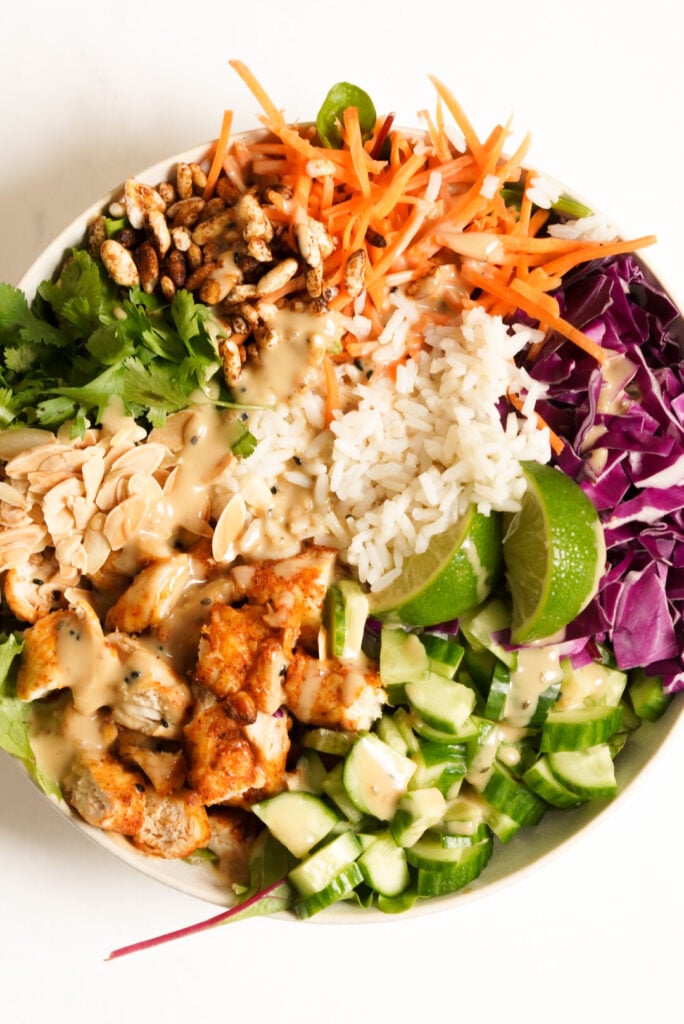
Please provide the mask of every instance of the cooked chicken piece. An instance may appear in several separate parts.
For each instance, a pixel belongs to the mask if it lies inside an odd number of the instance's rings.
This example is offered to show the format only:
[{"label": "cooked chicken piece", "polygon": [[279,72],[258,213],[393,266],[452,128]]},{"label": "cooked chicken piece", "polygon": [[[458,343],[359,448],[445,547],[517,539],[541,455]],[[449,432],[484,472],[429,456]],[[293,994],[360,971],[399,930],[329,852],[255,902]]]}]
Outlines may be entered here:
[{"label": "cooked chicken piece", "polygon": [[370,729],[374,720],[380,717],[387,694],[381,685],[378,672],[367,668],[363,669],[334,659],[320,661],[298,650],[288,670],[285,680],[286,706],[299,721],[308,724],[357,731]]},{"label": "cooked chicken piece", "polygon": [[140,736],[138,742],[127,735],[125,740],[119,740],[118,751],[122,760],[131,762],[141,769],[154,788],[155,792],[162,796],[166,796],[176,792],[185,783],[186,769],[186,761],[182,750],[169,750],[157,749],[155,741],[148,737]]},{"label": "cooked chicken piece", "polygon": [[284,629],[290,627],[293,616],[301,628],[301,639],[308,646],[316,647],[318,631],[321,625],[326,593],[332,581],[337,552],[331,548],[312,545],[297,555],[290,558],[263,561],[250,565],[242,565],[234,567],[231,574],[237,585],[240,595],[247,598],[250,603],[268,606],[269,610],[266,621],[273,627]]},{"label": "cooked chicken piece", "polygon": [[62,791],[68,803],[92,826],[128,835],[136,834],[143,825],[145,809],[145,785],[140,775],[127,769],[109,754],[99,758],[80,753],[74,761],[62,785]]},{"label": "cooked chicken piece", "polygon": [[289,731],[292,721],[289,715],[281,713],[276,715],[259,714],[253,723],[244,727],[243,732],[256,753],[257,760],[264,774],[264,779],[258,791],[247,794],[249,805],[258,799],[273,795],[287,787],[286,762],[290,747]]},{"label": "cooked chicken piece", "polygon": [[108,704],[112,695],[118,668],[118,659],[114,650],[104,637],[98,617],[87,602],[82,601],[70,608],[56,611],[38,619],[24,634],[24,648],[21,656],[17,680],[17,696],[24,701],[38,699],[55,690],[71,687],[75,706],[84,714],[89,714]]},{"label": "cooked chicken piece", "polygon": [[249,806],[248,795],[253,800],[258,798],[254,794],[266,790],[275,792],[284,785],[285,765],[289,749],[288,716],[259,715],[255,724],[244,726],[230,717],[229,709],[220,701],[195,715],[185,730],[186,748],[189,764],[188,781],[204,804],[225,803],[240,806]]},{"label": "cooked chicken piece", "polygon": [[163,795],[149,789],[145,792],[144,809],[144,819],[141,827],[132,838],[133,845],[145,853],[164,858],[185,858],[199,848],[207,845],[211,835],[211,831],[206,810],[198,800],[195,794],[185,791],[171,795]]},{"label": "cooked chicken piece", "polygon": [[190,687],[171,667],[161,654],[137,639],[120,633],[108,634],[108,639],[119,656],[121,665],[115,692],[110,702],[114,720],[126,728],[164,739],[176,739],[181,737],[183,722],[192,703]]},{"label": "cooked chicken piece", "polygon": [[119,630],[131,634],[140,633],[165,621],[170,615],[190,577],[191,562],[188,554],[180,553],[163,561],[154,563],[141,570],[127,589],[110,609],[106,619],[106,627],[110,630]]},{"label": "cooked chicken piece", "polygon": [[261,824],[255,816],[240,808],[213,808],[209,816],[211,836],[207,846],[219,859],[219,869],[232,884],[246,884],[249,880],[249,858],[253,842],[261,830]]},{"label": "cooked chicken piece", "polygon": [[282,635],[264,621],[263,609],[247,605],[239,609],[226,605],[218,605],[212,609],[209,622],[202,630],[195,679],[222,699],[246,690],[253,699],[257,709],[269,713],[275,711],[283,701],[282,677],[288,661],[282,643]]},{"label": "cooked chicken piece", "polygon": [[177,666],[184,671],[190,672],[196,660],[202,629],[206,624],[214,607],[226,604],[235,598],[235,585],[228,576],[218,576],[209,580],[193,582],[186,586],[171,615],[154,629],[154,635],[162,643]]},{"label": "cooked chicken piece", "polygon": [[4,584],[4,597],[9,608],[18,619],[30,623],[35,623],[39,618],[66,605],[63,593],[65,587],[70,586],[72,581],[63,580],[60,575],[58,563],[54,555],[35,554],[22,566],[9,569],[5,575]]}]

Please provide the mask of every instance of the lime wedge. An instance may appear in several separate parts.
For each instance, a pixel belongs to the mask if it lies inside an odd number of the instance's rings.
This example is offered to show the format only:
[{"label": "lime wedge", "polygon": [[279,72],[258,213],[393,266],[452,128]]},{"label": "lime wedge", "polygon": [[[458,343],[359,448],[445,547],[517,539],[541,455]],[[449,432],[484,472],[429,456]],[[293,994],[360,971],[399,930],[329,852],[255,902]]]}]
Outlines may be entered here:
[{"label": "lime wedge", "polygon": [[478,605],[488,596],[501,568],[501,518],[496,512],[484,516],[473,505],[466,515],[447,531],[434,537],[425,552],[413,555],[404,562],[402,574],[390,586],[370,597],[370,614],[385,621],[418,626],[433,626],[454,619],[465,611]]},{"label": "lime wedge", "polygon": [[606,552],[602,528],[596,509],[577,483],[571,478],[550,466],[526,461],[522,466],[527,482],[520,512],[505,515],[503,549],[507,580],[512,600],[512,618],[511,639],[514,644],[524,644],[550,637],[559,632],[585,608],[595,594],[605,567]]}]

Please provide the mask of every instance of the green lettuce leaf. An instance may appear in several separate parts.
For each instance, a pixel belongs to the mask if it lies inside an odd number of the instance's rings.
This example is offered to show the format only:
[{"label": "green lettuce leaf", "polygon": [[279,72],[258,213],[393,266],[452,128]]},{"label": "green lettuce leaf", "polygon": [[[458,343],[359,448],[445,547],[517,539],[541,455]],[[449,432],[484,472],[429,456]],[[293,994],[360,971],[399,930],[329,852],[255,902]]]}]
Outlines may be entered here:
[{"label": "green lettuce leaf", "polygon": [[16,660],[23,647],[23,641],[14,633],[8,635],[0,633],[0,747],[17,759],[21,761],[45,793],[60,796],[59,788],[39,769],[30,743],[29,730],[30,704],[19,700],[16,696]]}]

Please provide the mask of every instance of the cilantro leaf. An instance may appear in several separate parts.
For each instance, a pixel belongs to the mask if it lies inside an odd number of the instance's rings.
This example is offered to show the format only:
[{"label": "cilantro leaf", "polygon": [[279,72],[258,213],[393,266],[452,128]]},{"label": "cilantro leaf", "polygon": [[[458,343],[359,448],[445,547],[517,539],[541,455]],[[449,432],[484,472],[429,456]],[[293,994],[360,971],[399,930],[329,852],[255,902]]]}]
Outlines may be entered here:
[{"label": "cilantro leaf", "polygon": [[58,328],[35,315],[29,307],[26,297],[20,290],[6,283],[0,283],[0,345],[16,344],[17,340],[62,347],[66,342]]}]

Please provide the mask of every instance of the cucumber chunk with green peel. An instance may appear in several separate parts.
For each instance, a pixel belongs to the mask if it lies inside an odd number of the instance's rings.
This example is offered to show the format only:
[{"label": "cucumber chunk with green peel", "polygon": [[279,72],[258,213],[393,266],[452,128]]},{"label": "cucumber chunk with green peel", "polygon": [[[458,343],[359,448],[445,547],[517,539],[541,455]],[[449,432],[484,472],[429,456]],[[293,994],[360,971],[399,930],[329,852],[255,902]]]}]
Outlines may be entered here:
[{"label": "cucumber chunk with green peel", "polygon": [[476,609],[460,616],[459,625],[465,639],[474,651],[488,651],[510,668],[515,668],[517,653],[507,649],[498,639],[499,635],[511,627],[511,609],[501,598],[494,597]]},{"label": "cucumber chunk with green peel", "polygon": [[672,701],[672,696],[664,693],[662,680],[660,676],[649,675],[642,669],[635,669],[630,675],[630,683],[628,692],[632,708],[638,717],[652,722],[658,720],[667,709]]},{"label": "cucumber chunk with green peel", "polygon": [[323,791],[336,806],[350,824],[357,826],[363,820],[363,813],[351,799],[346,789],[343,776],[344,762],[340,762],[331,769],[323,780],[322,785]]},{"label": "cucumber chunk with green peel", "polygon": [[464,655],[464,648],[453,636],[434,633],[424,633],[421,637],[421,642],[427,653],[430,670],[449,678],[454,678]]},{"label": "cucumber chunk with green peel", "polygon": [[320,893],[345,869],[351,864],[356,861],[361,853],[361,844],[353,832],[347,830],[318,849],[290,871],[288,878],[299,894],[305,897]]},{"label": "cucumber chunk with green peel", "polygon": [[379,668],[381,682],[386,688],[420,679],[429,669],[429,658],[426,650],[417,634],[408,632],[401,628],[383,626],[381,633]]},{"label": "cucumber chunk with green peel", "polygon": [[495,761],[488,778],[481,791],[483,798],[497,810],[508,816],[520,825],[532,825],[537,824],[547,809],[547,803],[523,783],[515,779],[506,767]]},{"label": "cucumber chunk with green peel", "polygon": [[548,755],[549,767],[562,784],[572,792],[585,799],[610,798],[616,795],[617,789],[614,764],[609,745],[604,743],[583,750],[554,752]]},{"label": "cucumber chunk with green peel", "polygon": [[255,803],[250,810],[266,825],[271,834],[297,858],[302,858],[329,834],[340,819],[333,809],[318,797],[310,793],[294,791],[285,791],[265,800]]},{"label": "cucumber chunk with green peel", "polygon": [[365,626],[368,615],[368,598],[356,580],[340,580],[328,589],[324,611],[324,622],[330,655],[341,660],[357,660],[361,652]]},{"label": "cucumber chunk with green peel", "polygon": [[427,725],[446,733],[455,733],[465,724],[475,707],[475,692],[462,683],[457,682],[435,673],[428,673],[418,681],[406,684],[406,695],[411,707]]},{"label": "cucumber chunk with green peel", "polygon": [[393,817],[398,801],[407,790],[409,782],[416,769],[415,763],[399,753],[373,733],[360,736],[347,755],[343,766],[343,780],[345,789],[352,803],[363,813],[369,814],[381,821],[388,821]]},{"label": "cucumber chunk with green peel", "polygon": [[564,660],[563,665],[564,674],[559,701],[559,710],[584,705],[588,706],[601,705],[617,706],[621,700],[629,678],[626,673],[599,662],[593,662],[579,668],[573,668],[568,660]]},{"label": "cucumber chunk with green peel", "polygon": [[486,867],[492,852],[492,840],[487,840],[462,849],[462,856],[458,859],[437,863],[430,867],[418,868],[416,886],[419,897],[432,897],[444,895],[460,890],[475,880]]},{"label": "cucumber chunk with green peel", "polygon": [[620,727],[622,715],[621,706],[603,705],[596,705],[549,712],[543,727],[539,748],[543,752],[570,751],[585,749],[607,741]]},{"label": "cucumber chunk with green peel", "polygon": [[390,830],[395,844],[401,847],[410,847],[421,838],[426,831],[441,822],[447,805],[444,797],[439,789],[432,787],[407,792],[399,801],[390,825]]},{"label": "cucumber chunk with green peel", "polygon": [[557,808],[570,808],[578,806],[583,803],[585,798],[579,796],[567,788],[553,773],[550,767],[547,755],[543,755],[523,774],[523,781],[534,792],[548,803]]},{"label": "cucumber chunk with green peel", "polygon": [[500,661],[496,659],[490,681],[486,704],[484,710],[484,717],[496,721],[500,721],[504,718],[508,697],[511,690],[511,675],[509,667]]},{"label": "cucumber chunk with green peel", "polygon": [[407,888],[410,882],[410,875],[404,850],[396,844],[390,833],[384,833],[377,836],[371,844],[361,855],[358,862],[364,880],[374,891],[388,897],[396,897]]},{"label": "cucumber chunk with green peel", "polygon": [[297,916],[300,920],[305,920],[326,909],[342,899],[348,898],[355,889],[363,880],[363,875],[358,863],[354,861],[338,872],[329,882],[316,892],[304,897],[295,904],[294,909]]},{"label": "cucumber chunk with green peel", "polygon": [[307,730],[302,741],[304,747],[312,749],[324,754],[343,756],[350,750],[356,738],[356,733],[321,727]]}]

